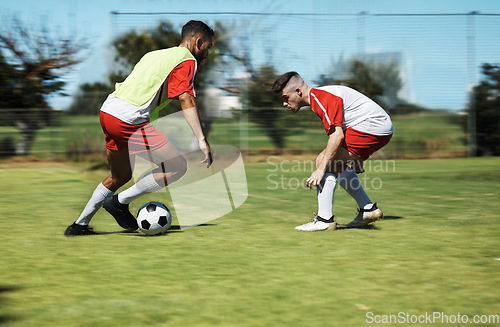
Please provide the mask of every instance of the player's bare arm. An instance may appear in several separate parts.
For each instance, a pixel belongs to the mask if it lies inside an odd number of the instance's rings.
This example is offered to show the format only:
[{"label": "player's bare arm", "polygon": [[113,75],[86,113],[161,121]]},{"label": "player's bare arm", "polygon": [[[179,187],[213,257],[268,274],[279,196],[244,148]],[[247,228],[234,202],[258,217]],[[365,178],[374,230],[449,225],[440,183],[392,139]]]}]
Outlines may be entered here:
[{"label": "player's bare arm", "polygon": [[342,127],[338,126],[335,126],[329,136],[328,142],[326,147],[324,151],[322,152],[323,156],[319,161],[317,165],[316,169],[306,181],[306,185],[309,187],[321,185],[320,184],[326,172],[330,167],[331,162],[338,150],[344,138],[344,133]]},{"label": "player's bare arm", "polygon": [[179,101],[184,115],[187,122],[191,128],[199,143],[200,150],[204,153],[205,157],[202,163],[206,163],[208,168],[212,163],[212,158],[213,151],[210,146],[204,134],[200,118],[198,109],[196,103],[195,97],[189,93],[185,92],[179,96]]}]

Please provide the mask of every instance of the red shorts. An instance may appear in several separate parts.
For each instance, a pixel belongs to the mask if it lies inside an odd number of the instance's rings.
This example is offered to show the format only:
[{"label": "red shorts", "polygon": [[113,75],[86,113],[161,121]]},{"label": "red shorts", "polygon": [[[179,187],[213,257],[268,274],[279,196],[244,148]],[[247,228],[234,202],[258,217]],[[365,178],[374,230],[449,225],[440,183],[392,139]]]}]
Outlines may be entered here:
[{"label": "red shorts", "polygon": [[350,152],[354,154],[363,160],[367,160],[372,154],[386,145],[391,139],[392,135],[386,135],[382,136],[369,134],[370,133],[361,132],[351,128],[347,128],[345,131],[344,141],[342,145],[345,148]]},{"label": "red shorts", "polygon": [[168,142],[168,138],[151,124],[147,122],[135,125],[128,124],[109,114],[101,111],[100,114],[100,124],[105,135],[106,145],[107,149],[116,150],[128,149],[130,154],[136,154],[148,151],[156,150],[164,145]]}]

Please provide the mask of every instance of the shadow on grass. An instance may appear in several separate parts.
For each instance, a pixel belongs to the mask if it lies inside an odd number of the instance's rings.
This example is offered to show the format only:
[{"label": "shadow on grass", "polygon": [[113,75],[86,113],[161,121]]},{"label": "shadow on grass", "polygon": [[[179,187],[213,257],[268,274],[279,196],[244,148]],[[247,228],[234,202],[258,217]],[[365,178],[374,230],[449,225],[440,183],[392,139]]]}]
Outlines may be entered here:
[{"label": "shadow on grass", "polygon": [[[140,233],[142,232],[137,232],[136,236],[147,237],[152,237],[150,236],[157,237],[165,237],[170,235],[175,234],[183,233],[185,231],[183,229],[194,227],[206,227],[215,226],[218,224],[200,224],[198,225],[188,226],[184,226],[174,225],[169,228],[167,232],[163,234],[153,235],[147,235]],[[131,232],[136,234],[136,231]]]},{"label": "shadow on grass", "polygon": [[217,226],[217,224],[211,224],[206,223],[202,224],[189,226],[178,226],[180,225],[170,226],[172,227],[168,230],[180,230],[193,227],[206,227]]},{"label": "shadow on grass", "polygon": [[381,228],[371,224],[366,225],[366,226],[354,228],[348,228],[346,224],[338,224],[336,230],[350,230],[354,229],[369,230],[381,230]]},{"label": "shadow on grass", "polygon": [[[4,300],[3,294],[8,292],[12,292],[20,289],[19,287],[5,286],[0,286],[0,306],[4,308],[6,307],[5,302],[5,298]],[[0,325],[5,324],[9,324],[7,323],[20,319],[17,317],[12,315],[6,314],[0,314]]]},{"label": "shadow on grass", "polygon": [[118,234],[129,234],[133,236],[149,237],[153,236],[154,237],[163,237],[174,234],[183,233],[183,229],[194,227],[206,227],[215,226],[218,224],[198,224],[200,225],[188,226],[184,226],[174,225],[170,227],[168,231],[164,234],[152,235],[147,235],[143,234],[137,230],[124,230],[108,232],[98,232],[97,236],[101,235]]},{"label": "shadow on grass", "polygon": [[[381,230],[381,228],[380,227],[373,224],[369,224],[361,227],[353,228],[349,228],[348,229],[347,224],[337,224],[337,230],[355,229],[372,230]],[[394,220],[403,219],[403,217],[399,216],[384,216],[384,218],[380,221],[387,220]]]},{"label": "shadow on grass", "polygon": [[399,216],[384,216],[382,220],[392,220],[403,219],[403,217]]}]

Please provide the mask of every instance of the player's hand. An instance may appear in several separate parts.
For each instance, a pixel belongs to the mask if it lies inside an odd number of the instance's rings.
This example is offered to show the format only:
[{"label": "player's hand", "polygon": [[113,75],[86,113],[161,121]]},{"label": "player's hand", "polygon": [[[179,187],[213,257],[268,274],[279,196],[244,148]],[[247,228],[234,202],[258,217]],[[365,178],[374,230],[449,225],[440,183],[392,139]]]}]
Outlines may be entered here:
[{"label": "player's hand", "polygon": [[213,161],[213,151],[208,142],[206,139],[204,139],[199,141],[199,146],[201,151],[203,152],[205,156],[204,160],[201,161],[201,163],[205,163],[207,164],[207,168],[211,166]]},{"label": "player's hand", "polygon": [[311,175],[306,181],[306,183],[307,187],[311,188],[313,186],[319,186],[325,174],[325,172],[321,170],[315,170]]}]

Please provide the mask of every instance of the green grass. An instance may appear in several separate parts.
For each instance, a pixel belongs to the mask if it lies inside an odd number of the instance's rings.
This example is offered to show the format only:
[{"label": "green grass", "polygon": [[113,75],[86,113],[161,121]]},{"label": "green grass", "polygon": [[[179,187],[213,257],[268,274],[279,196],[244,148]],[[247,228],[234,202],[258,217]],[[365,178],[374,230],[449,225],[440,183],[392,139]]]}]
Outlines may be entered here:
[{"label": "green grass", "polygon": [[394,128],[394,135],[391,141],[383,150],[388,156],[396,157],[413,156],[447,156],[466,153],[466,135],[460,124],[460,116],[444,113],[424,113],[396,116],[392,117]]},{"label": "green grass", "polygon": [[[450,315],[500,314],[500,260],[500,223],[497,213],[498,181],[500,177],[500,158],[429,160],[396,160],[383,169],[375,163],[362,178],[370,196],[385,211],[386,219],[375,224],[376,228],[312,233],[296,232],[293,227],[306,221],[316,206],[315,192],[299,186],[296,182],[308,177],[308,172],[296,162],[281,162],[279,158],[272,158],[272,163],[246,163],[249,192],[248,200],[235,211],[206,225],[173,232],[161,237],[144,237],[134,233],[123,233],[110,216],[101,210],[91,222],[96,230],[108,234],[90,237],[67,238],[62,235],[65,228],[77,217],[94,188],[106,174],[105,170],[90,171],[83,165],[40,163],[36,165],[4,163],[0,165],[2,237],[0,243],[2,256],[0,294],[0,324],[8,326],[349,326],[366,326],[366,314],[419,314],[440,312]],[[355,216],[355,203],[339,187],[333,208],[339,221],[344,224]],[[162,193],[147,196],[132,203],[132,212],[147,200],[166,196]],[[277,179],[283,181],[285,189],[275,189]],[[277,172],[274,163],[282,166]]]},{"label": "green grass", "polygon": [[[390,143],[378,153],[378,156],[393,158],[416,157],[439,157],[462,156],[466,153],[465,140],[466,136],[459,123],[458,115],[444,113],[427,113],[397,116],[393,116],[394,135]],[[54,156],[64,157],[68,151],[73,153],[71,157],[75,158],[87,153],[102,153],[105,148],[104,136],[97,116],[62,116],[61,126],[55,127],[48,127],[38,131],[32,150],[37,157],[48,158]],[[224,144],[233,145],[253,153],[260,152],[274,148],[273,144],[268,136],[257,125],[244,119],[217,119],[213,122],[209,137],[211,144]],[[289,130],[290,134],[285,138],[285,146],[287,150],[312,151],[320,152],[325,147],[327,138],[320,122],[312,113],[305,112],[300,116],[295,116],[300,120],[294,121],[290,115]],[[0,140],[7,136],[12,136],[16,141],[20,137],[19,133],[14,127],[0,127]]]}]

